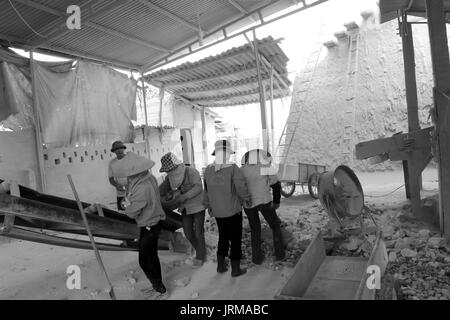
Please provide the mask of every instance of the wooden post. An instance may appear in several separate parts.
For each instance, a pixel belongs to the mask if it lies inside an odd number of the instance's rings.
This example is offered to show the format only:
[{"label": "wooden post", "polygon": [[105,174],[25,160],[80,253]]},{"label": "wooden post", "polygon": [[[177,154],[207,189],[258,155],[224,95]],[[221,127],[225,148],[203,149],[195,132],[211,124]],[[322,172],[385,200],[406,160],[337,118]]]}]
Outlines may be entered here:
[{"label": "wooden post", "polygon": [[[402,47],[404,64],[405,82],[408,122],[408,130],[409,132],[421,129],[420,128],[419,121],[417,92],[415,68],[415,62],[413,36],[411,23],[403,21],[400,26],[400,32],[402,39]],[[407,198],[410,198],[412,206],[413,215],[417,218],[420,216],[421,208],[420,190],[421,188],[421,173],[418,169],[418,164],[415,158],[408,161],[404,161],[405,182]],[[404,29],[405,33],[402,32]]]},{"label": "wooden post", "polygon": [[142,88],[143,100],[145,119],[145,128],[144,132],[146,149],[147,153],[147,158],[151,159],[150,158],[150,146],[148,138],[149,127],[148,126],[148,117],[146,101],[146,93],[145,86],[144,75],[142,71],[141,72],[141,78]]},{"label": "wooden post", "polygon": [[147,113],[146,96],[146,92],[145,88],[144,75],[142,71],[141,74],[142,89],[143,97],[144,110],[145,118],[145,124],[147,128],[148,126],[148,117]]},{"label": "wooden post", "polygon": [[45,193],[47,190],[46,186],[45,171],[43,149],[43,144],[41,132],[41,128],[39,118],[39,114],[37,108],[36,86],[34,66],[35,62],[34,59],[33,52],[31,49],[30,54],[30,65],[31,77],[32,93],[32,97],[34,120],[35,124],[34,126],[35,130],[35,134],[37,154],[37,160],[39,172],[40,180],[39,178],[40,183],[38,185],[38,191]]},{"label": "wooden post", "polygon": [[201,110],[201,114],[202,130],[202,139],[203,159],[203,164],[205,168],[208,164],[208,152],[207,148],[206,129],[206,119],[205,108],[204,106]]},{"label": "wooden post", "polygon": [[259,92],[260,102],[260,109],[261,117],[262,131],[263,145],[263,149],[269,151],[268,138],[267,124],[267,120],[265,100],[264,89],[262,81],[261,70],[257,40],[255,31],[253,28],[254,52],[255,57],[258,79]]},{"label": "wooden post", "polygon": [[448,110],[448,99],[441,93],[449,94],[450,90],[450,66],[445,16],[443,4],[443,0],[426,0],[427,21],[429,33],[434,83],[434,102],[436,114],[436,120],[435,129],[437,133],[436,150],[436,157],[438,161],[439,179],[439,198],[440,220],[441,230],[446,238],[450,238],[450,134],[450,128],[448,124],[449,113]]},{"label": "wooden post", "polygon": [[272,153],[275,153],[275,149],[276,149],[275,145],[275,141],[274,122],[273,101],[273,87],[274,81],[273,83],[274,69],[272,63],[270,66],[270,106],[271,122],[270,120],[271,126],[271,143]]}]

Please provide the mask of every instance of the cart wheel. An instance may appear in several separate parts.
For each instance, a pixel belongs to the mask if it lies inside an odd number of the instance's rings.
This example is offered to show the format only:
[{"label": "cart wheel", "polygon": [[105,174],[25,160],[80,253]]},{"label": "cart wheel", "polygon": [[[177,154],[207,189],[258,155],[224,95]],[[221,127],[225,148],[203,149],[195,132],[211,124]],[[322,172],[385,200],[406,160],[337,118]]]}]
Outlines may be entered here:
[{"label": "cart wheel", "polygon": [[289,181],[285,181],[281,182],[281,194],[286,198],[290,197],[295,192],[295,188],[296,186],[295,182]]},{"label": "cart wheel", "polygon": [[308,189],[310,196],[314,199],[318,199],[318,182],[320,175],[319,173],[315,172],[310,175],[308,179]]}]

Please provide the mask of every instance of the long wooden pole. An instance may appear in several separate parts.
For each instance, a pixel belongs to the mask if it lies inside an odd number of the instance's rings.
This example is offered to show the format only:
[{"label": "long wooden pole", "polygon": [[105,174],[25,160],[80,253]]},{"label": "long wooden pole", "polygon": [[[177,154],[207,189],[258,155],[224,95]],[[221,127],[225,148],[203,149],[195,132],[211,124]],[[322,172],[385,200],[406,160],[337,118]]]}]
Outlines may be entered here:
[{"label": "long wooden pole", "polygon": [[449,101],[445,95],[449,96],[450,88],[450,64],[448,42],[443,0],[426,0],[427,21],[428,25],[431,53],[434,84],[434,99],[436,115],[436,122],[435,126],[437,140],[436,145],[437,152],[436,157],[438,161],[439,181],[440,222],[441,230],[446,238],[450,238],[450,147],[450,129],[448,122],[450,113],[448,110]]},{"label": "long wooden pole", "polygon": [[[400,30],[402,39],[402,43],[404,64],[405,84],[408,121],[408,131],[411,132],[420,129],[418,112],[418,104],[416,80],[415,67],[415,61],[412,28],[410,23],[405,22],[401,22]],[[416,159],[412,159],[411,161],[406,161],[406,169],[404,166],[405,175],[406,177],[405,182],[407,194],[407,198],[410,198],[412,206],[412,211],[415,217],[419,217],[421,209],[420,195],[421,183],[421,173],[417,172],[418,167]],[[402,34],[402,30],[407,31]]]},{"label": "long wooden pole", "polygon": [[270,66],[270,106],[271,122],[270,120],[271,126],[271,144],[272,152],[275,153],[275,149],[276,149],[275,145],[275,141],[274,122],[274,114],[273,110],[274,106],[273,95],[273,89],[274,81],[273,83],[274,69],[272,63]]},{"label": "long wooden pole", "polygon": [[145,118],[145,128],[144,133],[146,149],[147,153],[147,157],[150,158],[150,145],[148,137],[149,128],[148,123],[148,116],[146,100],[146,91],[145,86],[144,75],[142,71],[141,74],[141,80],[143,97],[143,101]]},{"label": "long wooden pole", "polygon": [[30,66],[31,74],[32,94],[32,98],[34,119],[35,125],[34,124],[35,131],[35,135],[37,154],[37,161],[40,179],[39,190],[37,190],[45,193],[47,191],[46,184],[45,171],[43,149],[43,143],[41,131],[41,127],[39,117],[37,100],[36,91],[35,69],[35,64],[33,52],[31,49],[30,54]]},{"label": "long wooden pole", "polygon": [[148,117],[147,113],[146,96],[146,92],[145,88],[144,75],[142,71],[141,74],[141,81],[142,85],[143,101],[145,117],[145,124],[147,128],[148,126]]},{"label": "long wooden pole", "polygon": [[205,168],[208,164],[208,157],[206,129],[206,120],[205,107],[203,107],[201,111],[202,132],[202,138],[203,158],[203,164]]},{"label": "long wooden pole", "polygon": [[268,139],[267,120],[266,108],[264,90],[261,73],[261,69],[259,57],[258,45],[255,30],[253,30],[254,50],[253,49],[256,63],[259,89],[260,105],[261,121],[262,131],[263,145],[263,149],[269,151]]},{"label": "long wooden pole", "polygon": [[70,174],[67,175],[67,176],[75,198],[78,206],[78,208],[82,217],[89,237],[96,256],[98,262],[100,267],[103,272],[110,287],[110,289],[109,294],[112,300],[116,300],[116,298],[112,284],[109,278],[102,260],[98,250],[90,228],[80,200],[74,184]]}]

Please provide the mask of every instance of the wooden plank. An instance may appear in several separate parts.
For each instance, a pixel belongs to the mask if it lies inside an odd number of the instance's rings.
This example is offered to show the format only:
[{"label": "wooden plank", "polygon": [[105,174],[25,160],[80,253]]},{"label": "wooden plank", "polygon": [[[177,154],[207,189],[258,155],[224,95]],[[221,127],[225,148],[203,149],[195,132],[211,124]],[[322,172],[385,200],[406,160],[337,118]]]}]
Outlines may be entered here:
[{"label": "wooden plank", "polygon": [[387,266],[388,262],[388,257],[386,247],[384,242],[382,238],[382,233],[380,230],[377,235],[377,236],[373,250],[366,265],[366,269],[359,285],[359,287],[355,295],[355,300],[374,300],[375,296],[375,289],[369,289],[367,286],[367,280],[370,275],[366,272],[368,267],[372,265],[380,266],[381,276],[383,276]]},{"label": "wooden plank", "polygon": [[324,244],[319,232],[312,240],[310,244],[299,260],[290,276],[285,284],[277,294],[276,293],[275,299],[302,299],[316,273],[326,257]]},{"label": "wooden plank", "polygon": [[427,19],[430,42],[434,84],[435,88],[434,95],[434,103],[436,111],[437,151],[436,157],[439,165],[439,189],[440,211],[440,221],[441,231],[446,238],[450,238],[450,147],[450,128],[448,124],[449,118],[448,106],[449,100],[441,93],[449,94],[450,90],[450,66],[447,35],[443,0],[426,0]]},{"label": "wooden plank", "polygon": [[[402,38],[402,42],[404,66],[405,82],[408,121],[408,131],[410,132],[415,131],[420,129],[419,121],[418,108],[417,88],[416,83],[415,65],[414,46],[412,28],[411,23],[406,23],[402,22],[400,30]],[[406,166],[404,166],[405,174],[406,196],[411,200],[413,216],[419,217],[421,208],[420,196],[421,182],[421,172],[417,173],[417,162],[414,156],[412,159],[409,159]],[[402,28],[406,32],[402,34]]]}]

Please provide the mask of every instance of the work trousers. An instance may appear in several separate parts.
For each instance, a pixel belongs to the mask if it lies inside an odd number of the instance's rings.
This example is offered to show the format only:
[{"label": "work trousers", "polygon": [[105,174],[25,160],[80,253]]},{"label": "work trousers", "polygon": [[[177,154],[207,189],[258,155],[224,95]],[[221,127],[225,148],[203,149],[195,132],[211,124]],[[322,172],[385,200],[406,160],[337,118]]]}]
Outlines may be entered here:
[{"label": "work trousers", "polygon": [[243,213],[239,212],[230,217],[222,218],[216,218],[217,223],[219,232],[219,238],[217,254],[224,256],[228,256],[229,248],[231,244],[230,260],[240,260],[242,256],[241,242],[242,240],[242,214]]},{"label": "work trousers", "polygon": [[186,237],[194,248],[196,252],[196,259],[203,261],[205,261],[206,257],[206,247],[205,243],[204,230],[205,210],[196,213],[190,214],[186,214],[185,208],[182,212],[183,229]]},{"label": "work trousers", "polygon": [[139,254],[139,264],[142,269],[149,280],[153,285],[157,284],[158,282],[162,280],[161,268],[160,261],[158,255],[158,240],[161,229],[161,221],[157,225],[150,227],[150,231],[145,227],[140,227]]},{"label": "work trousers", "polygon": [[273,237],[273,243],[274,247],[275,255],[277,259],[283,259],[285,255],[281,228],[280,225],[280,220],[277,216],[275,209],[273,209],[270,202],[268,203],[259,205],[252,208],[245,208],[244,210],[248,218],[249,223],[251,231],[252,260],[253,261],[261,261],[263,257],[261,246],[261,225],[259,215],[259,211],[261,213],[269,225],[272,231]]}]

